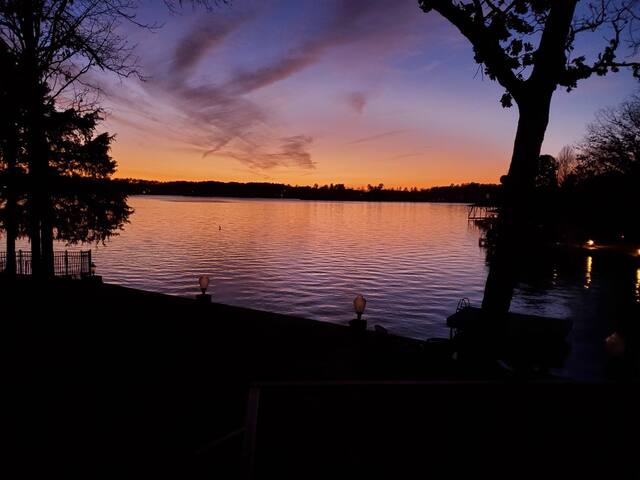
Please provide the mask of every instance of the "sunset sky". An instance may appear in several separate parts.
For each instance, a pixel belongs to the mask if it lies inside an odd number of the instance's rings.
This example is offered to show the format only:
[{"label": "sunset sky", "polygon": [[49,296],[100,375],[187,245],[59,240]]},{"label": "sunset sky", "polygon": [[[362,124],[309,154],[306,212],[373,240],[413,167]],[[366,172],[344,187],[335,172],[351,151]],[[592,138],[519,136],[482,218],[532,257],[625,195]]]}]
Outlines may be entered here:
[{"label": "sunset sky", "polygon": [[[517,117],[515,109],[503,109],[498,102],[502,92],[497,84],[481,76],[467,41],[435,13],[425,14],[419,10],[416,0],[234,0],[231,5],[206,10],[187,7],[172,15],[160,1],[149,1],[140,11],[140,20],[163,25],[154,31],[125,26],[130,43],[134,43],[145,82],[132,79],[121,81],[101,75],[97,78],[104,92],[102,100],[109,114],[105,127],[118,136],[112,154],[119,163],[119,177],[171,180],[269,181],[296,184],[344,183],[350,186],[383,183],[387,186],[429,186],[472,181],[496,182],[507,170]],[[579,141],[597,109],[618,103],[637,88],[629,72],[584,81],[574,93],[557,92],[553,103],[551,120],[543,151],[555,155],[563,145]]]}]

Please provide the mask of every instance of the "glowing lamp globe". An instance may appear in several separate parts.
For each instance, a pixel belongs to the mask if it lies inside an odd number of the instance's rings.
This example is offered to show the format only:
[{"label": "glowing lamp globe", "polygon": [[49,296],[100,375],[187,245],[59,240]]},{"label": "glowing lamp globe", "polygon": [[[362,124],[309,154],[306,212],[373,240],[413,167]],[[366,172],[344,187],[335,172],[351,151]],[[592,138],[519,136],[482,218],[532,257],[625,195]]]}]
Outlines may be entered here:
[{"label": "glowing lamp globe", "polygon": [[605,339],[605,349],[609,355],[617,357],[624,355],[626,346],[624,338],[616,332],[614,332]]},{"label": "glowing lamp globe", "polygon": [[354,303],[354,309],[358,319],[360,319],[365,310],[366,304],[366,299],[361,295],[357,295],[354,300],[353,305]]},{"label": "glowing lamp globe", "polygon": [[204,295],[209,285],[209,277],[204,275],[199,277],[199,284],[202,294]]},{"label": "glowing lamp globe", "polygon": [[586,244],[590,247],[594,246],[595,244],[594,240],[588,239],[590,240],[587,240]]}]

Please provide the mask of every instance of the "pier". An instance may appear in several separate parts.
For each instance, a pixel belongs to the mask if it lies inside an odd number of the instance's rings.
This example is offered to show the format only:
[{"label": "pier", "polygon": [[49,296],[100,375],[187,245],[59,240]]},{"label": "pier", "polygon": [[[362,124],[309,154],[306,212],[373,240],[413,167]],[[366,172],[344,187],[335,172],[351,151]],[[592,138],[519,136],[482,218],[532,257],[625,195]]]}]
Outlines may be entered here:
[{"label": "pier", "polygon": [[497,207],[493,206],[476,204],[473,204],[468,206],[468,221],[484,221],[493,220],[497,218],[499,212]]}]

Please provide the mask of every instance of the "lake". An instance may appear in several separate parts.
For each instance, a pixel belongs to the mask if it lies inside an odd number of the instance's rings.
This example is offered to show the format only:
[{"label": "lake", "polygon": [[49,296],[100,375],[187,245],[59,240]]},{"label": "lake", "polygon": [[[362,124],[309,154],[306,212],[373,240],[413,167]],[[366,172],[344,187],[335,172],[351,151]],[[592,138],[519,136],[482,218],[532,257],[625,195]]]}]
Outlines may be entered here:
[{"label": "lake", "polygon": [[[455,311],[458,301],[465,296],[474,305],[480,305],[487,271],[484,249],[479,246],[480,231],[467,221],[467,206],[461,204],[337,202],[283,200],[132,196],[129,203],[136,210],[124,231],[105,245],[94,248],[94,260],[104,281],[173,295],[192,296],[198,293],[198,276],[207,274],[212,281],[208,292],[218,302],[344,324],[354,317],[352,301],[359,292],[367,298],[365,317],[371,325],[380,324],[393,333],[418,338],[449,336],[444,319]],[[640,271],[634,265],[611,266],[591,257],[568,258],[561,256],[540,258],[523,251],[523,261],[533,260],[513,299],[512,311],[573,319],[573,352],[566,367],[575,375],[585,377],[600,376],[603,363],[602,341],[614,329],[617,306],[640,301]]]},{"label": "lake", "polygon": [[371,324],[380,324],[395,333],[416,337],[449,335],[443,319],[454,311],[459,298],[468,297],[475,305],[481,301],[486,271],[484,251],[478,245],[480,231],[467,224],[467,206],[446,204],[342,202],[172,197],[131,197],[130,202],[135,211],[126,230],[106,245],[94,251],[96,265],[105,281],[176,295],[192,296],[198,293],[198,275],[209,275],[211,282],[209,290],[215,301],[345,324],[353,315],[353,299],[359,292],[367,298],[366,317]]}]

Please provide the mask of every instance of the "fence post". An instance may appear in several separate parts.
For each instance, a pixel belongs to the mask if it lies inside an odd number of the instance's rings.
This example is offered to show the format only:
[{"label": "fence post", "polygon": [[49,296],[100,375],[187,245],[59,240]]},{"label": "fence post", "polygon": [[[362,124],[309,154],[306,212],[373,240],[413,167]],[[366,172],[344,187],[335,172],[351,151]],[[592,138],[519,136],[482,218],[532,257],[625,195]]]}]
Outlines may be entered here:
[{"label": "fence post", "polygon": [[68,252],[69,251],[65,250],[64,260],[65,266],[65,276],[69,277],[69,271],[68,256]]},{"label": "fence post", "polygon": [[19,250],[18,254],[19,262],[19,274],[21,275],[23,274],[22,267],[22,250]]},{"label": "fence post", "polygon": [[88,275],[91,276],[91,272],[92,256],[92,252],[90,249],[88,252],[88,260],[87,264],[88,270]]}]

